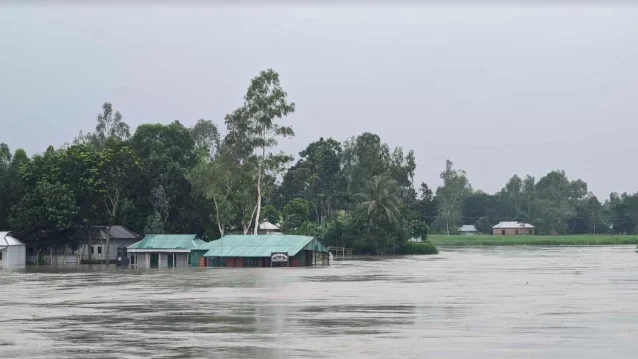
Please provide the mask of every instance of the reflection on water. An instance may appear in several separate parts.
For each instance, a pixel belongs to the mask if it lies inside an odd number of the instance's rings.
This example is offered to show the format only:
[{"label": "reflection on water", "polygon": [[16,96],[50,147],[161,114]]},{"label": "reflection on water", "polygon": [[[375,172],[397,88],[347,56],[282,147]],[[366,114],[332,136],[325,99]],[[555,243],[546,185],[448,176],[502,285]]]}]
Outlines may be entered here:
[{"label": "reflection on water", "polygon": [[339,262],[328,268],[235,269],[181,269],[117,270],[113,267],[29,268],[25,271],[0,271],[0,358],[84,358],[88,356],[103,358],[279,358],[283,357],[412,358],[424,357],[455,358],[634,358],[638,349],[638,256],[630,246],[615,247],[516,247],[449,249],[434,257],[397,257],[372,260]]}]

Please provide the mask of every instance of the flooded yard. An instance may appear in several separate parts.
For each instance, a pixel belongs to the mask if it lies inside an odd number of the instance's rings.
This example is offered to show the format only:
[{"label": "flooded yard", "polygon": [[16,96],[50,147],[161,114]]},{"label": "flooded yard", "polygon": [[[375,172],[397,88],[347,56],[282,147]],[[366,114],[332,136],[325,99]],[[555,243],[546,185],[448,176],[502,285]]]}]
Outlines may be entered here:
[{"label": "flooded yard", "polygon": [[638,350],[638,257],[633,246],[611,247],[498,247],[459,249],[444,248],[438,256],[395,257],[344,261],[325,268],[195,269],[109,270],[100,267],[30,268],[21,272],[0,271],[0,358],[281,358],[285,357],[332,358],[634,358]]}]

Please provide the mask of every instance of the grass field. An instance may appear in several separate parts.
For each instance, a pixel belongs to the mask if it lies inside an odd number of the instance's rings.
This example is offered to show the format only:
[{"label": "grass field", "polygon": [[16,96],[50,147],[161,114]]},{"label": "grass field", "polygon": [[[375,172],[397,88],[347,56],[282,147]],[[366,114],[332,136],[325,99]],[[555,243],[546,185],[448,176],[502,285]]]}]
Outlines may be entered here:
[{"label": "grass field", "polygon": [[500,246],[523,245],[571,245],[575,246],[582,245],[621,245],[638,244],[638,235],[576,235],[554,236],[502,236],[480,235],[469,236],[461,235],[438,235],[434,234],[427,237],[438,246]]}]

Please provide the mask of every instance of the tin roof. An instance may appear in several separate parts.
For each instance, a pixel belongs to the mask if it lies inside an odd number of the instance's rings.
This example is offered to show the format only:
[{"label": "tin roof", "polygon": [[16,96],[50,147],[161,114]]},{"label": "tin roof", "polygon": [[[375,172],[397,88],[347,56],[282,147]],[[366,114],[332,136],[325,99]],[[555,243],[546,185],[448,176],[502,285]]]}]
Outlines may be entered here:
[{"label": "tin roof", "polygon": [[[122,239],[136,239],[141,237],[141,236],[125,227],[120,225],[115,225],[110,227],[109,233],[111,238]],[[103,236],[106,237],[106,232],[107,226],[101,230]]]},{"label": "tin roof", "polygon": [[463,225],[457,229],[461,232],[477,232],[475,225]]},{"label": "tin roof", "polygon": [[20,246],[25,245],[24,243],[15,238],[11,236],[10,237],[10,232],[0,232],[0,249],[3,249],[9,246]]},{"label": "tin roof", "polygon": [[194,249],[204,245],[204,241],[197,239],[195,234],[150,234],[145,236],[142,240],[126,248],[131,249],[184,249]]},{"label": "tin roof", "polygon": [[280,228],[278,225],[270,223],[271,222],[265,221],[259,225],[259,229],[268,230],[280,230]]},{"label": "tin roof", "polygon": [[532,225],[527,223],[512,221],[503,221],[492,227],[494,229],[513,229],[524,228],[529,229],[536,228]]},{"label": "tin roof", "polygon": [[273,252],[284,252],[291,256],[293,256],[303,249],[321,252],[329,252],[316,238],[307,236],[273,234],[271,235],[228,235],[218,240],[208,243],[203,247],[209,249],[205,256],[210,257],[270,257]]}]

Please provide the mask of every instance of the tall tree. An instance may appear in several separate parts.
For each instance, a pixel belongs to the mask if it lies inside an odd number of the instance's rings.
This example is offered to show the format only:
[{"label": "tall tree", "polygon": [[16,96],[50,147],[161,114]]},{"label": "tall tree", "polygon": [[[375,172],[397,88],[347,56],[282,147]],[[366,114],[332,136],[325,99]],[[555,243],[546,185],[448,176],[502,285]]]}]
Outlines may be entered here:
[{"label": "tall tree", "polygon": [[[289,156],[269,153],[269,150],[276,145],[279,137],[295,136],[291,127],[280,125],[278,121],[295,111],[295,104],[288,101],[286,93],[280,85],[279,74],[271,69],[263,71],[256,77],[252,79],[245,96],[243,106],[225,118],[228,128],[231,142],[242,144],[245,154],[251,154],[256,151],[258,158],[257,187],[256,223],[261,216],[261,209],[263,193],[262,188],[262,181],[268,170],[275,172],[281,169],[281,164],[290,160]],[[258,232],[258,225],[255,225],[254,234]]]},{"label": "tall tree", "polygon": [[234,208],[231,197],[237,184],[234,177],[235,172],[234,169],[235,165],[226,153],[211,161],[207,160],[202,160],[191,170],[187,176],[191,184],[194,194],[203,196],[205,198],[212,201],[215,209],[215,221],[220,234],[223,238],[226,228],[231,226],[234,219]]},{"label": "tall tree", "polygon": [[462,210],[463,199],[472,192],[470,184],[466,176],[465,171],[453,169],[453,163],[447,159],[445,170],[441,172],[440,177],[443,181],[443,186],[438,187],[436,192],[439,209],[439,213],[437,219],[440,228],[441,226],[447,235],[456,231],[460,223]]},{"label": "tall tree", "polygon": [[215,158],[220,151],[221,143],[219,131],[215,123],[209,120],[200,119],[190,130],[190,132],[194,142],[195,148],[198,152],[204,154],[210,158]]}]

